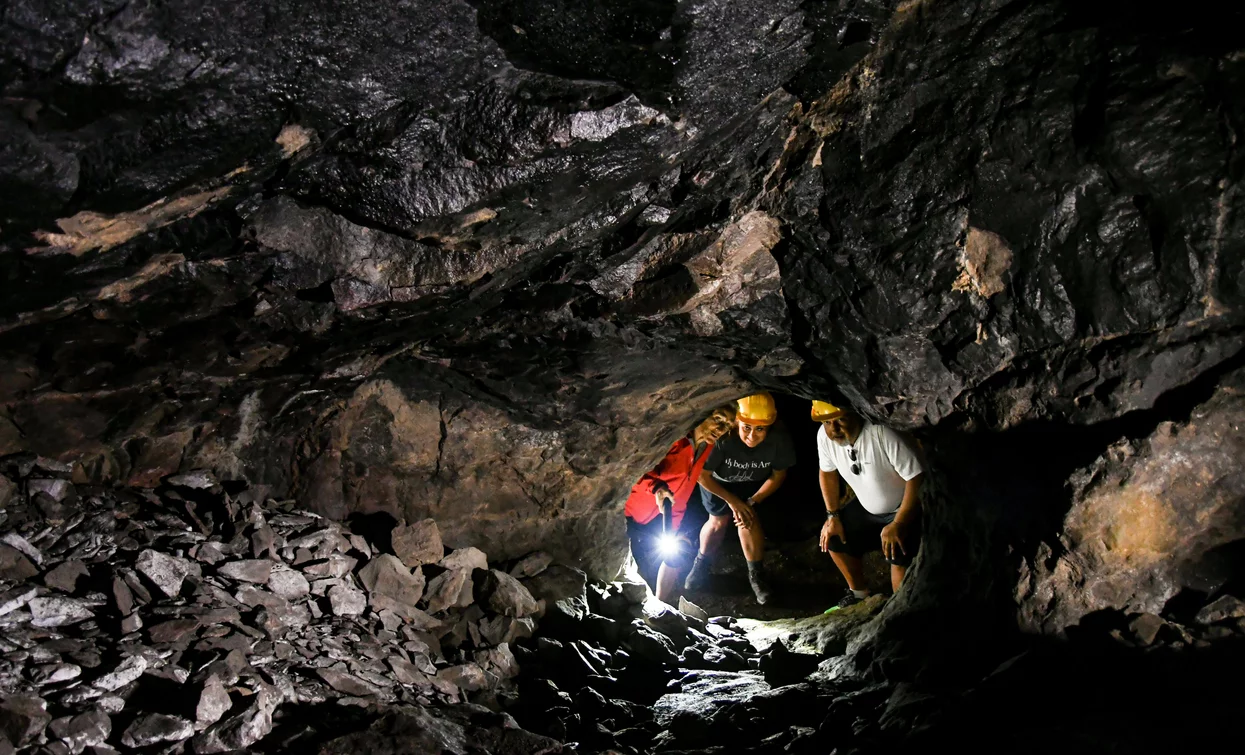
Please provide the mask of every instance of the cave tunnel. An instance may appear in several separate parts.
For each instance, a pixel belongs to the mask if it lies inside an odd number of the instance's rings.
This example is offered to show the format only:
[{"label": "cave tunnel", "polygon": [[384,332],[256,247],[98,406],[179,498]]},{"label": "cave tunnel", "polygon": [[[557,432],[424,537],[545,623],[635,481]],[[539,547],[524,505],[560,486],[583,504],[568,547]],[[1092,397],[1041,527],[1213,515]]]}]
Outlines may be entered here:
[{"label": "cave tunnel", "polygon": [[[456,0],[65,2],[9,0],[0,18],[0,753],[809,753],[878,753],[912,749],[1038,753],[1234,750],[1245,626],[1245,216],[1240,135],[1245,132],[1245,10],[1223,3],[942,0]],[[709,594],[668,606],[617,573],[628,552],[622,505],[632,485],[712,408],[762,389],[774,393],[798,455],[781,497],[760,506],[777,600],[755,603],[739,545],[727,537]],[[878,596],[825,615],[844,584],[813,538],[824,521],[808,400],[826,399],[919,440],[930,466],[922,483],[922,551],[893,597],[877,560]]]}]

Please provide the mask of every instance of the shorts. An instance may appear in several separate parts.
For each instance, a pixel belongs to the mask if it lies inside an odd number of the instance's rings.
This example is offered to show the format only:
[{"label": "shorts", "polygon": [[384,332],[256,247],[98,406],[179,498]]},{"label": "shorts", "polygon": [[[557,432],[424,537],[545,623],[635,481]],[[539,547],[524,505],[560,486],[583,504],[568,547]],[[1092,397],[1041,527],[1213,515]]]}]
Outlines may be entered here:
[{"label": "shorts", "polygon": [[[641,577],[656,590],[656,574],[662,562],[675,570],[684,570],[690,565],[698,549],[696,542],[696,532],[690,530],[682,524],[676,534],[677,550],[665,554],[662,549],[663,518],[658,516],[646,524],[641,524],[630,518],[626,518],[627,532],[632,554],[636,561]],[[684,517],[684,524],[688,520]]]},{"label": "shorts", "polygon": [[[858,557],[870,552],[882,550],[880,535],[882,529],[894,520],[895,513],[884,515],[875,515],[865,510],[858,499],[853,500],[842,508],[840,516],[845,531],[846,543],[837,536],[831,538],[828,544],[829,550]],[[898,553],[894,559],[886,559],[889,563],[904,567],[909,566],[919,550],[920,544],[920,522],[918,521],[913,533],[912,542],[906,545],[906,553]]]},{"label": "shorts", "polygon": [[[698,486],[698,491],[702,492],[704,508],[708,511],[709,515],[718,517],[731,516],[730,506],[725,500],[710,492],[702,486]],[[716,481],[721,485],[738,497],[745,500],[758,491],[765,481],[731,483]]]}]

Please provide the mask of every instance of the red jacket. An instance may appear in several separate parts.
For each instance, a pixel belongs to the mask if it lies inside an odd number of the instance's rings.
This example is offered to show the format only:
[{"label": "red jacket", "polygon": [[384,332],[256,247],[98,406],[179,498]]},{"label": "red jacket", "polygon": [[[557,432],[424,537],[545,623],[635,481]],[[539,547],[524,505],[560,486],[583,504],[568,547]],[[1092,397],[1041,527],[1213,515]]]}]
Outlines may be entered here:
[{"label": "red jacket", "polygon": [[640,524],[647,524],[660,515],[654,494],[663,484],[670,489],[674,497],[674,524],[677,528],[686,510],[688,502],[696,488],[699,476],[714,444],[709,444],[696,460],[694,444],[690,438],[684,437],[675,442],[655,469],[648,473],[633,487],[625,505],[625,515]]}]

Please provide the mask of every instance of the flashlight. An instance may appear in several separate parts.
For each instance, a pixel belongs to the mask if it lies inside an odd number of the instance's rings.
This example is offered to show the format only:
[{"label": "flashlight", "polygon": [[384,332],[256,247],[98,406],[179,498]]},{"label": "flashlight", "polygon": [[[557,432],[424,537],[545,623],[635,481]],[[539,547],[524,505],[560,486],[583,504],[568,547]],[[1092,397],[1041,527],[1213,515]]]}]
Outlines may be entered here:
[{"label": "flashlight", "polygon": [[667,496],[662,503],[662,513],[663,531],[658,541],[658,549],[662,556],[672,556],[678,553],[680,546],[675,531],[673,519],[673,499]]}]

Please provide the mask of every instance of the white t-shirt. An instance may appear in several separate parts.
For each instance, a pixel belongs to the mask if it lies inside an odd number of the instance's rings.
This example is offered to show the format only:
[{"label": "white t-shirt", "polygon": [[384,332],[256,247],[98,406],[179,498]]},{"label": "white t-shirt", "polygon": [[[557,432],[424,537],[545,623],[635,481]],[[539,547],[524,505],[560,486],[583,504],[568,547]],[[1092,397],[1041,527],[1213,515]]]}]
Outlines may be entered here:
[{"label": "white t-shirt", "polygon": [[[874,515],[884,515],[896,512],[902,503],[906,482],[922,473],[923,469],[917,456],[897,432],[887,427],[866,422],[853,445],[840,445],[829,439],[822,428],[818,428],[816,437],[820,470],[825,471],[838,471],[847,484],[851,486],[864,508]],[[860,474],[854,474],[851,470],[853,463],[860,464]],[[850,448],[856,451],[856,463],[850,459]]]}]

